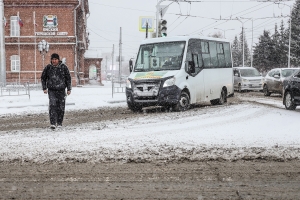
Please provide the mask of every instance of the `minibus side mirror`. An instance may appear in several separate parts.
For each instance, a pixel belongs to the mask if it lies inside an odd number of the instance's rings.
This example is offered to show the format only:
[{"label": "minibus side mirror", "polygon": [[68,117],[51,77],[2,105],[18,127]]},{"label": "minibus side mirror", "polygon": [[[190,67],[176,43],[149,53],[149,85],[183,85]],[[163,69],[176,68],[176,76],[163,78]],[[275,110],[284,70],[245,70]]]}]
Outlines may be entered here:
[{"label": "minibus side mirror", "polygon": [[130,58],[129,63],[129,70],[131,74],[133,67],[133,62]]},{"label": "minibus side mirror", "polygon": [[195,73],[195,65],[193,61],[188,61],[188,70],[187,68],[188,73]]}]

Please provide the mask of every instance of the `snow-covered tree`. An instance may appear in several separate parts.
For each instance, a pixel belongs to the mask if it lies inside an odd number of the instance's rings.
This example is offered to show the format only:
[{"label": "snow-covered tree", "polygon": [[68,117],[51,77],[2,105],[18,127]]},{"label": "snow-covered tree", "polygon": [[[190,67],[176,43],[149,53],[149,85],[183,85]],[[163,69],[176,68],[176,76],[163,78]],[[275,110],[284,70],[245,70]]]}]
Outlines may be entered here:
[{"label": "snow-covered tree", "polygon": [[[243,31],[241,31],[239,41],[240,45],[240,49],[242,57],[241,60],[243,59],[243,37],[244,39],[244,65],[246,66],[250,66],[251,58],[250,49],[249,51],[248,44],[246,38],[245,32]],[[244,38],[243,36],[244,33]],[[241,65],[242,67],[242,64]]]},{"label": "snow-covered tree", "polygon": [[270,45],[270,53],[271,51],[270,60],[270,64],[272,64],[274,68],[277,67],[281,67],[281,59],[282,51],[281,51],[279,46],[280,42],[280,32],[279,34],[277,24],[275,24],[274,33],[272,36],[271,42]]},{"label": "snow-covered tree", "polygon": [[273,44],[272,40],[270,36],[270,32],[265,30],[264,29],[263,35],[260,36],[258,44],[256,44],[253,54],[253,64],[259,71],[264,72],[268,71],[273,68],[272,57],[271,53],[272,55]]},{"label": "snow-covered tree", "polygon": [[237,36],[235,36],[235,38],[232,44],[232,49],[233,65],[234,67],[241,66],[242,62],[242,57],[241,55],[239,42]]},{"label": "snow-covered tree", "polygon": [[[235,38],[232,44],[232,48],[233,64],[234,67],[238,66],[242,66],[243,64],[243,30],[240,34],[239,40],[237,36],[235,36]],[[246,37],[244,37],[244,66],[250,66],[251,58],[251,57],[247,42]]]},{"label": "snow-covered tree", "polygon": [[216,32],[214,33],[209,35],[209,37],[219,38],[223,38],[224,37],[222,33],[220,32]]},{"label": "snow-covered tree", "polygon": [[288,25],[291,26],[291,66],[300,66],[300,23],[299,25],[300,19],[300,0],[296,0],[294,6],[292,10],[291,20],[291,24]]},{"label": "snow-covered tree", "polygon": [[282,19],[279,31],[279,42],[278,46],[280,53],[280,61],[281,67],[287,67],[288,65],[288,34],[288,30],[286,30],[284,26],[284,22]]}]

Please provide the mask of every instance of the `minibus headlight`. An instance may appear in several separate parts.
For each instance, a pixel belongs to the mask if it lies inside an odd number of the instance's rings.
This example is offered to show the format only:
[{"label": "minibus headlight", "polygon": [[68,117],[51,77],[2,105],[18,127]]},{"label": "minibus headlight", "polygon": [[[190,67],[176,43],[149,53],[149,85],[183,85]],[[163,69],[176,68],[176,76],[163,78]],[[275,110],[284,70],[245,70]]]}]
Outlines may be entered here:
[{"label": "minibus headlight", "polygon": [[167,87],[175,85],[175,77],[171,77],[173,78],[170,78],[166,80],[165,81],[163,87]]},{"label": "minibus headlight", "polygon": [[126,87],[130,89],[131,89],[131,83],[128,78],[126,81]]},{"label": "minibus headlight", "polygon": [[245,83],[248,83],[250,81],[247,79],[243,79],[241,80]]}]

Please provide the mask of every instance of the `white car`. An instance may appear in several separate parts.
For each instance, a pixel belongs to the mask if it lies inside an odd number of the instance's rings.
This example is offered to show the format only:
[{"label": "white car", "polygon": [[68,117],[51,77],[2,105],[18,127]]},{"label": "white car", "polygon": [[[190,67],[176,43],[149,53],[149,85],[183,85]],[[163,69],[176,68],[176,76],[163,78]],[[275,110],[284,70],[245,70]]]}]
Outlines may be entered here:
[{"label": "white car", "polygon": [[234,83],[234,89],[238,91],[238,92],[247,91],[262,91],[263,89],[263,78],[261,74],[256,68],[252,67],[233,67]]}]

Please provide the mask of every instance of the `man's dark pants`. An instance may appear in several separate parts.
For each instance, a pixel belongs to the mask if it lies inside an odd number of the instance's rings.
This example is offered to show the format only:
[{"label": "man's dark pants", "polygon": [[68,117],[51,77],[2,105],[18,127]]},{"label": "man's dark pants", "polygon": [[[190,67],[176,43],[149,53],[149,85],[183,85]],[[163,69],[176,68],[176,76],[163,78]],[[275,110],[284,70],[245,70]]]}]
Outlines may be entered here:
[{"label": "man's dark pants", "polygon": [[65,90],[48,90],[49,102],[49,113],[50,121],[51,125],[62,125],[63,120],[65,111],[65,102],[66,94]]}]

